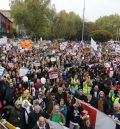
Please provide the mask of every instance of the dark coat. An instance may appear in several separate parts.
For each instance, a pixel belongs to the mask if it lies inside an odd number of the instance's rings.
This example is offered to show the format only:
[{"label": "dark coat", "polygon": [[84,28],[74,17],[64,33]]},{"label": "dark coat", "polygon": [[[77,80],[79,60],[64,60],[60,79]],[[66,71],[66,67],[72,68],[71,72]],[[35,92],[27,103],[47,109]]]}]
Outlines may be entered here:
[{"label": "dark coat", "polygon": [[15,87],[12,87],[12,88],[8,86],[7,85],[5,95],[5,99],[7,103],[8,104],[12,104],[15,98]]},{"label": "dark coat", "polygon": [[[104,111],[103,112],[108,115],[110,111],[110,109],[109,105],[108,100],[104,99],[103,102],[103,109]],[[98,104],[99,98],[96,102],[95,106],[96,104],[96,107],[94,108],[98,108]]]},{"label": "dark coat", "polygon": [[15,108],[14,107],[10,114],[9,121],[10,123],[17,127],[22,128],[20,129],[25,129],[25,121],[22,109],[19,109],[19,110]]},{"label": "dark coat", "polygon": [[39,118],[41,116],[45,117],[45,113],[42,111],[38,112],[40,113],[35,113],[35,111],[34,111],[30,112],[30,114],[28,116],[28,120],[29,126],[28,124],[29,128],[30,129],[32,129],[35,125]]},{"label": "dark coat", "polygon": [[55,96],[56,99],[59,104],[60,102],[61,101],[59,100],[64,99],[65,103],[67,102],[66,97],[67,99],[67,96],[65,92],[64,92],[61,94],[57,93]]},{"label": "dark coat", "polygon": [[97,98],[98,100],[99,93],[100,91],[98,89],[97,93],[97,97],[95,97],[94,92],[96,92],[92,89],[90,93],[92,96],[92,98],[96,100]]}]

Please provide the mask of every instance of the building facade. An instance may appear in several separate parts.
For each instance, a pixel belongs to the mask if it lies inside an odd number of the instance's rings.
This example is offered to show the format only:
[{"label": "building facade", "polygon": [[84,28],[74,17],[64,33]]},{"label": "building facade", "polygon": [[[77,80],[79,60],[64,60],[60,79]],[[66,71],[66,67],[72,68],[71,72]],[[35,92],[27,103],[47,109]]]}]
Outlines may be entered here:
[{"label": "building facade", "polygon": [[0,33],[5,33],[9,34],[12,33],[12,21],[8,18],[2,13],[0,11]]}]

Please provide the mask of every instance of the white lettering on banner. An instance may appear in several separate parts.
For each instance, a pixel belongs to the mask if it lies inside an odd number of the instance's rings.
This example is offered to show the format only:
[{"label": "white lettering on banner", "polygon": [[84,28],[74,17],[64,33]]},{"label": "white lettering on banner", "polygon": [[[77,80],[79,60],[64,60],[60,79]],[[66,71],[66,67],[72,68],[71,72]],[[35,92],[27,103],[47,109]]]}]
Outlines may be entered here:
[{"label": "white lettering on banner", "polygon": [[54,79],[58,78],[58,72],[51,72],[50,71],[49,76],[50,79]]}]

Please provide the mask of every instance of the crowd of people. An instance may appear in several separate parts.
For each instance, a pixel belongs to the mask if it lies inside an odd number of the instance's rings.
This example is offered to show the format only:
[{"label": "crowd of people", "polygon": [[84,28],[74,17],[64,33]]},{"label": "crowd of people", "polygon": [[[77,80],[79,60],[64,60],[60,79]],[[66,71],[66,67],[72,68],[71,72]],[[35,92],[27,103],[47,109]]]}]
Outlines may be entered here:
[{"label": "crowd of people", "polygon": [[[70,42],[66,42],[64,43],[50,44],[46,44],[41,47],[39,44],[34,44],[31,50],[24,50],[10,44],[9,47],[1,46],[0,53],[0,67],[4,68],[4,72],[1,76],[0,83],[0,112],[1,118],[5,119],[15,126],[21,129],[47,129],[54,128],[49,125],[47,121],[48,120],[58,123],[62,126],[65,126],[71,129],[93,129],[95,128],[91,125],[89,113],[87,111],[83,116],[84,109],[81,104],[79,100],[81,100],[85,102],[104,113],[119,123],[120,121],[120,70],[119,63],[115,60],[118,56],[109,54],[110,48],[105,54],[104,50],[107,45],[102,45],[98,47],[98,51],[91,50],[89,43],[84,45],[82,43]],[[22,76],[20,72],[20,68],[28,69],[28,71],[25,75],[24,70],[23,71]],[[106,62],[110,62],[108,66],[105,65]],[[110,74],[112,70],[112,75]]]}]

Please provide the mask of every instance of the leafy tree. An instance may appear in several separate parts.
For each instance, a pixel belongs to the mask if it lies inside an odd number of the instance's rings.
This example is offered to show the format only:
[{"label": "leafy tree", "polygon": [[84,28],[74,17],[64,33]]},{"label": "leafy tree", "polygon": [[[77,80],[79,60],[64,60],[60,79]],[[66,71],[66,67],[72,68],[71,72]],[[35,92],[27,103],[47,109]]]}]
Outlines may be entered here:
[{"label": "leafy tree", "polygon": [[91,37],[95,40],[99,42],[105,42],[110,40],[111,38],[112,40],[112,34],[109,32],[105,30],[98,30],[91,32],[89,36],[90,37]]},{"label": "leafy tree", "polygon": [[64,11],[62,11],[56,15],[55,19],[54,20],[54,25],[52,29],[52,33],[54,38],[60,38],[65,39],[72,40],[77,38],[77,35],[79,38],[78,33],[80,36],[79,32],[81,25],[82,21],[78,15],[77,15],[73,12],[67,13],[67,12],[63,10]]},{"label": "leafy tree", "polygon": [[51,31],[51,24],[53,23],[51,23],[53,19],[55,12],[53,8],[50,3],[50,0],[11,0],[11,11],[12,15],[15,20],[15,22],[19,25],[23,25],[27,33],[28,34],[38,36],[44,36],[44,37],[48,36]]},{"label": "leafy tree", "polygon": [[101,17],[100,18],[96,20],[95,24],[101,29],[107,30],[108,31],[112,33],[115,40],[117,32],[117,28],[120,28],[120,16],[116,14],[117,15],[113,15]]},{"label": "leafy tree", "polygon": [[94,31],[99,29],[95,23],[93,22],[85,22],[85,28],[84,39],[86,40],[90,40],[91,37],[89,37],[89,34]]}]

